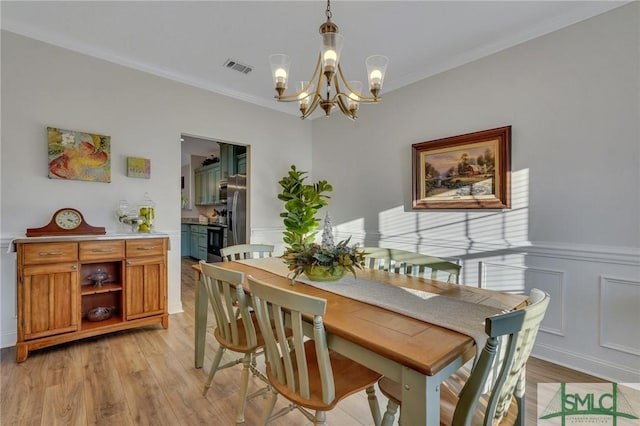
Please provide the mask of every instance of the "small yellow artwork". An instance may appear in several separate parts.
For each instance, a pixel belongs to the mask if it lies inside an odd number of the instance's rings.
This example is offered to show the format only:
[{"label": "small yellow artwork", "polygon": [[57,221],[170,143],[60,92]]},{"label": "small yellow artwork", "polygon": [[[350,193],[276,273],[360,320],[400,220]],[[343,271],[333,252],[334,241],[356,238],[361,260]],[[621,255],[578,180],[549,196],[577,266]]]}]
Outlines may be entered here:
[{"label": "small yellow artwork", "polygon": [[76,131],[47,127],[48,139],[48,177],[52,179],[63,179],[102,182],[111,182],[110,159],[110,136],[101,135]]},{"label": "small yellow artwork", "polygon": [[131,157],[127,157],[127,177],[143,178],[150,179],[150,159]]}]

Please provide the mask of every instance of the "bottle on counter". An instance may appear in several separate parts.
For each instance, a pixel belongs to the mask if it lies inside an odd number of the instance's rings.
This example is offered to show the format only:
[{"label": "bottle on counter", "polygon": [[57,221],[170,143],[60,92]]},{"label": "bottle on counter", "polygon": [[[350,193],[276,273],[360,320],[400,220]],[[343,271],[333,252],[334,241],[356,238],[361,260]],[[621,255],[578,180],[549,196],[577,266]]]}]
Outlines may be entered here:
[{"label": "bottle on counter", "polygon": [[144,233],[153,232],[153,225],[155,217],[155,204],[146,191],[143,199],[139,206],[139,218],[142,220],[138,228],[138,232]]}]

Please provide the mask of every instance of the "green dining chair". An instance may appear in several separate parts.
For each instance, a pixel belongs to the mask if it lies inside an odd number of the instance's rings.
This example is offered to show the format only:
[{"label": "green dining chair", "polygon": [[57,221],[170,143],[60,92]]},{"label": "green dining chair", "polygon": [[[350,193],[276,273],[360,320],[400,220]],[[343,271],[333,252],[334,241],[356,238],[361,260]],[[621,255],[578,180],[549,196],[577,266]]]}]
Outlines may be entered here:
[{"label": "green dining chair", "polygon": [[[241,272],[229,270],[205,262],[201,260],[200,265],[202,271],[201,278],[205,285],[209,301],[215,317],[216,325],[214,336],[219,344],[203,392],[205,397],[217,372],[221,370],[242,363],[243,367],[241,374],[239,396],[236,419],[236,424],[244,423],[244,410],[247,400],[264,393],[268,390],[269,385],[249,395],[248,390],[248,384],[250,372],[268,384],[268,380],[264,374],[257,369],[255,357],[263,352],[264,346],[264,340],[258,326],[256,316],[250,311],[250,299],[244,292],[243,288],[244,274]],[[241,354],[241,356],[221,366],[222,357],[226,350]]]},{"label": "green dining chair", "polygon": [[[287,413],[291,408],[285,408],[272,415],[278,394],[287,399],[315,425],[326,425],[326,412],[331,410],[343,399],[366,388],[370,408],[376,425],[380,425],[380,413],[374,385],[382,375],[329,349],[323,323],[327,300],[307,295],[284,288],[273,286],[266,282],[248,276],[248,283],[255,305],[255,309],[266,346],[266,374],[273,388],[267,399],[259,424],[264,426],[267,422]],[[313,331],[312,337],[306,339],[302,328],[306,321],[302,317],[311,318],[313,323],[306,323]],[[291,331],[291,340],[284,339],[286,331]]]},{"label": "green dining chair", "polygon": [[[444,382],[440,388],[440,420],[442,425],[464,426],[487,425],[523,425],[525,420],[525,375],[526,363],[533,348],[537,333],[549,303],[550,298],[548,294],[537,289],[532,289],[526,306],[507,313],[485,318],[485,330],[488,338],[475,365],[469,370],[464,367]],[[392,426],[397,408],[401,406],[402,390],[399,384],[385,377],[378,382],[380,390],[389,400],[387,410],[382,420],[382,426]]]},{"label": "green dining chair", "polygon": [[274,245],[258,244],[240,244],[231,246],[225,247],[220,250],[223,261],[228,261],[258,258],[271,257],[274,250]]},{"label": "green dining chair", "polygon": [[362,247],[365,252],[365,267],[367,268],[387,271],[402,274],[424,277],[434,280],[438,280],[441,276],[448,282],[454,282],[458,284],[461,266],[455,263],[439,258],[418,253],[397,249],[374,247]]}]

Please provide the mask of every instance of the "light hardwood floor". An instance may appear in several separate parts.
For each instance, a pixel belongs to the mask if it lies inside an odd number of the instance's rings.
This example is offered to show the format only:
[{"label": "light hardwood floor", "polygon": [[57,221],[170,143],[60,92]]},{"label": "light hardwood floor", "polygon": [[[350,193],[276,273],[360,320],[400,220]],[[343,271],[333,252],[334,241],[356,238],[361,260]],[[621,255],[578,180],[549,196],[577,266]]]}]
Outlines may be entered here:
[{"label": "light hardwood floor", "polygon": [[[183,313],[171,315],[169,328],[165,330],[158,326],[121,332],[32,352],[26,361],[17,365],[15,361],[15,348],[4,348],[0,353],[1,380],[0,385],[0,425],[104,425],[113,426],[136,425],[171,426],[186,425],[234,425],[240,365],[218,373],[206,399],[201,394],[207,371],[193,368],[194,302],[195,289],[190,266],[193,262],[182,259],[182,293]],[[527,426],[536,424],[536,383],[541,382],[593,382],[602,380],[578,372],[536,359],[530,359],[527,372]],[[329,425],[356,426],[373,424],[364,392],[350,397],[327,415]],[[256,425],[264,399],[258,397],[248,403],[245,414],[247,425]],[[293,411],[270,424],[275,425],[305,425],[310,424],[299,412]],[[205,367],[209,369],[216,346],[215,340],[209,335],[205,354]],[[260,388],[261,382],[253,377],[249,391]],[[382,411],[387,403],[382,396],[378,395]],[[213,330],[213,315],[209,315],[208,329]],[[285,401],[279,401],[277,408],[285,406]]]}]

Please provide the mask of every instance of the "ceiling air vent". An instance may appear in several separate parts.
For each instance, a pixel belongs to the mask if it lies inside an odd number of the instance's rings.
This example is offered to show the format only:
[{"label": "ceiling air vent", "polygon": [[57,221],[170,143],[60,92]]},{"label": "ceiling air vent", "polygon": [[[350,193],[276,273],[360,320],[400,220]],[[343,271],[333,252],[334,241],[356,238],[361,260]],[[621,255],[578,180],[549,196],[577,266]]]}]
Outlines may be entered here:
[{"label": "ceiling air vent", "polygon": [[252,71],[253,67],[243,64],[231,59],[228,59],[224,64],[225,67],[242,73],[247,74]]}]

